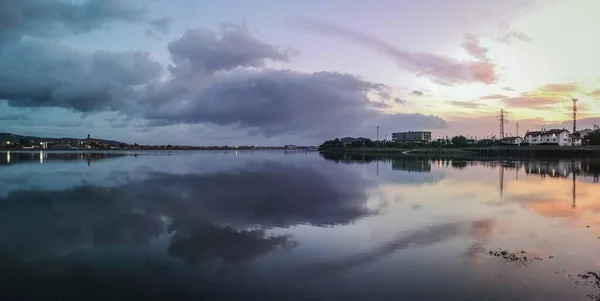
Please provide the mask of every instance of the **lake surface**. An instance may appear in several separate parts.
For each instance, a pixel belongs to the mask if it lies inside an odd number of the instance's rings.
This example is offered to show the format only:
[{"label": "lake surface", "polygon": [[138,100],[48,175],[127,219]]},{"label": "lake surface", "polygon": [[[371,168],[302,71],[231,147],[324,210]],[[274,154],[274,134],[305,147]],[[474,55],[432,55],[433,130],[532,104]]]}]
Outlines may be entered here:
[{"label": "lake surface", "polygon": [[404,157],[394,158],[324,155],[302,152],[115,152],[95,153],[73,152],[0,152],[0,299],[90,300],[597,300],[600,293],[600,209],[599,162],[586,161],[463,161]]}]

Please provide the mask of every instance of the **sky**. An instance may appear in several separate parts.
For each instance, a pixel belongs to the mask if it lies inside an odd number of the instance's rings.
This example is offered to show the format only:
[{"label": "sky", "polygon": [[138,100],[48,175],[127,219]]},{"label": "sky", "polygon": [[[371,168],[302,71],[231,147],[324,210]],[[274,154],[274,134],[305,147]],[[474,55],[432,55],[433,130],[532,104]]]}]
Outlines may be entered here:
[{"label": "sky", "polygon": [[223,145],[274,145],[291,144],[316,145],[327,139],[347,136],[376,138],[377,125],[382,139],[398,131],[430,130],[434,137],[462,134],[468,137],[499,136],[499,110],[507,111],[506,135],[522,135],[528,130],[572,127],[572,98],[578,98],[578,128],[591,128],[600,121],[600,44],[594,36],[600,21],[596,16],[600,3],[596,0],[337,0],[322,1],[234,0],[207,1],[185,0],[162,1],[158,0],[5,0],[0,2],[0,132],[51,137],[95,137],[144,144]]}]

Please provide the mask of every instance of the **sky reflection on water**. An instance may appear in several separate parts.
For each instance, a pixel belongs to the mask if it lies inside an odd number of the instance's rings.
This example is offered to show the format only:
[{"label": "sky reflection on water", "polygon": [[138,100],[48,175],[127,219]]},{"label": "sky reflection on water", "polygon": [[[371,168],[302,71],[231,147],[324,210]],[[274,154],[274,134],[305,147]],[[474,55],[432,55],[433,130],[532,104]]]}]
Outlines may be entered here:
[{"label": "sky reflection on water", "polygon": [[[395,300],[403,298],[426,300],[591,300],[598,291],[591,278],[577,276],[600,270],[596,255],[600,249],[600,190],[598,186],[599,163],[587,161],[544,161],[514,162],[350,156],[340,157],[329,154],[282,152],[196,152],[18,153],[12,152],[8,163],[7,153],[0,153],[0,276],[10,289],[0,291],[0,297],[60,299],[66,296],[101,300],[115,298],[196,299],[203,296],[219,299],[272,299]],[[491,256],[490,251],[528,256],[528,260],[506,260],[511,256]]]}]

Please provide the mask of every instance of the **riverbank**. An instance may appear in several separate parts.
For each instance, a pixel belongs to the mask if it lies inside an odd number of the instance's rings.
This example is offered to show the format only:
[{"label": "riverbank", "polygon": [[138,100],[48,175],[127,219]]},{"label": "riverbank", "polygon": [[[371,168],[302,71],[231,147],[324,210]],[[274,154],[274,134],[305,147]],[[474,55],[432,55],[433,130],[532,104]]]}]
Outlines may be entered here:
[{"label": "riverbank", "polygon": [[456,148],[415,148],[411,149],[405,148],[349,148],[337,149],[319,150],[322,152],[347,153],[361,153],[363,154],[403,156],[436,156],[467,157],[477,157],[484,156],[489,157],[512,158],[523,158],[558,157],[562,158],[583,157],[589,157],[600,158],[600,146],[495,146],[493,147],[478,147]]},{"label": "riverbank", "polygon": [[462,149],[458,148],[340,148],[336,149],[319,150],[321,152],[333,152],[356,153],[382,154],[403,155],[414,155],[435,154],[439,155],[444,154],[463,154],[467,153]]}]

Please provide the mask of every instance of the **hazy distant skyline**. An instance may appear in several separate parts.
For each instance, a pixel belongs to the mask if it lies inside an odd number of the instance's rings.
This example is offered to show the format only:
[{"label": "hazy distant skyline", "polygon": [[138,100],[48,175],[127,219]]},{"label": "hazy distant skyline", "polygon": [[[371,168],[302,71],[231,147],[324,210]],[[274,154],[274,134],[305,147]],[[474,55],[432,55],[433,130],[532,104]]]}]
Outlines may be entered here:
[{"label": "hazy distant skyline", "polygon": [[497,113],[502,107],[509,112],[506,132],[514,134],[516,121],[520,124],[520,133],[542,127],[571,127],[571,97],[579,97],[579,129],[600,123],[600,44],[594,37],[600,21],[596,16],[600,3],[593,0],[400,0],[296,1],[254,0],[195,1],[89,0],[85,1],[7,0],[0,2],[0,131],[26,135],[84,137],[88,132],[97,137],[144,144],[240,145],[315,144],[332,137],[361,136],[375,138],[375,127],[380,125],[380,138],[395,131],[430,129],[434,136],[463,134],[471,137],[498,134]]}]

